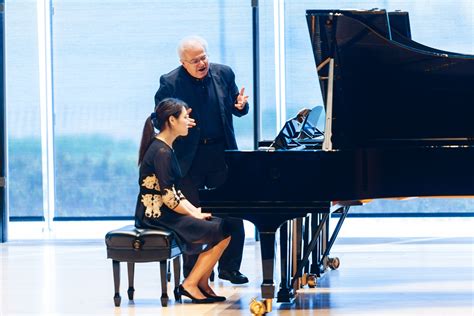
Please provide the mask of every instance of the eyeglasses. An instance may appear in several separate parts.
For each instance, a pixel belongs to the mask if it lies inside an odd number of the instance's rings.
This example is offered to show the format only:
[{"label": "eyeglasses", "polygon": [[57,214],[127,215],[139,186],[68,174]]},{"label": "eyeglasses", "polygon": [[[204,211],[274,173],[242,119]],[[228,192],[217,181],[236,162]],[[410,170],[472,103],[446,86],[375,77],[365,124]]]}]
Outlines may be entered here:
[{"label": "eyeglasses", "polygon": [[208,58],[208,56],[206,53],[205,55],[189,60],[190,61],[184,60],[184,61],[192,65],[196,65],[200,63],[201,61],[205,62]]}]

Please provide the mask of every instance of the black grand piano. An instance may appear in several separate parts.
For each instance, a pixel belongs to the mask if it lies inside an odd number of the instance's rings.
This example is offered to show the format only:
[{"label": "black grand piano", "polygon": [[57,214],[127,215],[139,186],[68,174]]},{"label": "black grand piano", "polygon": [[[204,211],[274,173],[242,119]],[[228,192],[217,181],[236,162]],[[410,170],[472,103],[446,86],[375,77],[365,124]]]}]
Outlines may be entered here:
[{"label": "black grand piano", "polygon": [[[344,215],[338,223],[339,227],[353,202],[369,199],[421,196],[474,196],[474,56],[452,53],[428,47],[411,40],[408,12],[387,12],[383,10],[358,11],[354,10],[308,10],[306,16],[322,94],[325,104],[326,119],[323,144],[312,146],[304,145],[303,150],[245,151],[230,151],[226,153],[229,174],[226,183],[219,188],[201,191],[202,208],[216,214],[224,214],[248,220],[255,224],[260,234],[262,265],[263,269],[262,298],[271,301],[275,296],[274,273],[276,230],[290,219],[305,217],[309,213],[319,215],[318,224],[312,232],[312,238],[300,259],[298,273],[306,263],[310,253],[323,237],[321,233],[331,211],[342,210]],[[283,290],[283,297],[293,295],[288,276],[283,273],[279,294]],[[337,228],[330,240],[329,249],[337,236]]]}]

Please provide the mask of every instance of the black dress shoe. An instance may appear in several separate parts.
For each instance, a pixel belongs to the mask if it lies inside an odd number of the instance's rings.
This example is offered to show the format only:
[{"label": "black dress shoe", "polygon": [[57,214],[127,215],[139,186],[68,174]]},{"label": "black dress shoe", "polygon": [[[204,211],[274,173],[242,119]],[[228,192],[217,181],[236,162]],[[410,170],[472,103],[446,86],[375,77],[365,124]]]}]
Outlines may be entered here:
[{"label": "black dress shoe", "polygon": [[214,300],[214,302],[222,302],[226,300],[226,297],[222,296],[214,295],[208,293],[199,287],[198,287],[199,289],[206,298],[209,298]]},{"label": "black dress shoe", "polygon": [[180,285],[174,289],[174,294],[176,301],[181,302],[182,302],[181,297],[181,296],[185,296],[191,299],[192,303],[199,304],[215,303],[216,302],[215,300],[208,297],[202,299],[198,299],[194,297],[187,291],[186,291],[182,285]]},{"label": "black dress shoe", "polygon": [[228,280],[229,281],[234,284],[244,284],[249,282],[248,278],[237,270],[230,271],[224,270],[220,270],[218,275],[220,279]]}]

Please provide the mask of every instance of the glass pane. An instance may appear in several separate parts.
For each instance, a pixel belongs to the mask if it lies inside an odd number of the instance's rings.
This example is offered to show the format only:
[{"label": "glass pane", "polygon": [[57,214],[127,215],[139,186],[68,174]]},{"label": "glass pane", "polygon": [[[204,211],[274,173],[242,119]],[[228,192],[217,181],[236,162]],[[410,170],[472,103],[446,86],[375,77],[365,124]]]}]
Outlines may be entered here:
[{"label": "glass pane", "polygon": [[[469,0],[458,1],[454,7],[450,2],[436,1],[338,1],[336,6],[332,0],[314,2],[310,0],[296,1],[287,0],[285,4],[286,72],[287,118],[293,117],[300,108],[323,104],[306,22],[305,13],[307,9],[370,9],[376,7],[385,9],[389,11],[400,10],[409,12],[411,31],[413,40],[428,46],[448,51],[469,54],[474,54],[473,2]],[[354,208],[352,212],[411,212],[472,212],[474,208],[474,199],[434,199],[424,198],[402,201],[384,200],[374,201],[363,207]]]},{"label": "glass pane", "polygon": [[6,1],[5,33],[6,67],[6,84],[7,126],[8,143],[9,211],[11,217],[26,216],[43,217],[42,188],[41,132],[39,100],[38,45],[37,36],[37,24],[36,1],[32,0],[19,0],[15,1]]},{"label": "glass pane", "polygon": [[[132,216],[135,210],[138,171],[136,166],[138,147],[144,121],[154,108],[154,95],[159,85],[159,76],[179,66],[176,48],[179,38],[197,33],[208,40],[211,61],[230,65],[236,74],[237,85],[244,86],[252,101],[252,64],[251,9],[249,1],[215,1],[211,2],[193,1],[90,1],[56,0],[54,4],[53,31],[56,174],[56,216]],[[239,148],[252,148],[253,122],[252,112],[243,118],[234,120]]]},{"label": "glass pane", "polygon": [[263,0],[259,2],[259,26],[260,56],[260,92],[261,140],[274,140],[278,132],[276,129],[276,99],[275,74],[274,23],[274,0]]}]

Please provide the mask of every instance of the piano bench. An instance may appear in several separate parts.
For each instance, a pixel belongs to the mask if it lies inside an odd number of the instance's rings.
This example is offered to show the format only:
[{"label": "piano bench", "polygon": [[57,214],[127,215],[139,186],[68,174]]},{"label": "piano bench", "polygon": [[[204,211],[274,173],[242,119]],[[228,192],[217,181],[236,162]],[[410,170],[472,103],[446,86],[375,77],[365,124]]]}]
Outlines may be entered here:
[{"label": "piano bench", "polygon": [[168,260],[173,259],[174,284],[176,288],[180,283],[180,260],[181,250],[174,233],[165,229],[160,230],[156,229],[140,229],[132,225],[128,225],[118,229],[108,232],[105,237],[105,241],[107,249],[107,258],[112,259],[114,284],[115,291],[114,300],[115,306],[120,306],[121,298],[119,293],[120,283],[120,262],[127,262],[129,287],[127,292],[129,300],[133,300],[134,292],[134,279],[135,263],[146,262],[160,262],[160,273],[162,293],[161,298],[161,305],[165,307],[168,303],[167,286],[169,279]]}]

